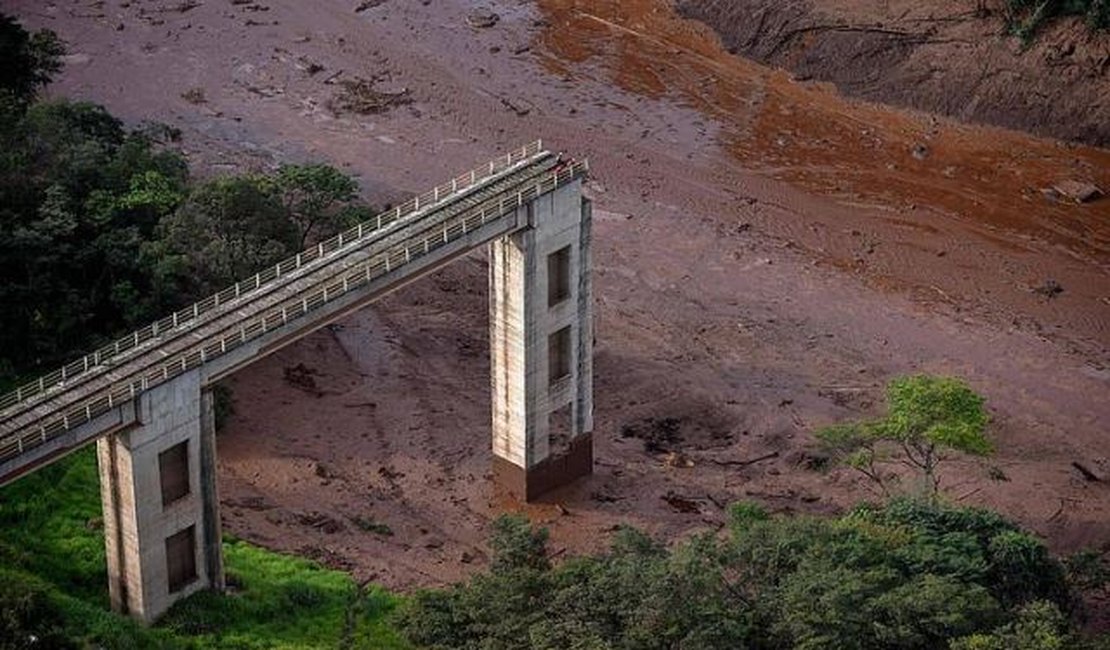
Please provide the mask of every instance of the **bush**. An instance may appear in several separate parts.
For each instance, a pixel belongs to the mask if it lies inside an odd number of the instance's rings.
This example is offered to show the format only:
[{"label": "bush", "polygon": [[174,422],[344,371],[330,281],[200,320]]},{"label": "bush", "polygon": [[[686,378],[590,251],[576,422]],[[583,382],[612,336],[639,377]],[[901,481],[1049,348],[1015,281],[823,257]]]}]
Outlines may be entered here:
[{"label": "bush", "polygon": [[410,641],[429,648],[494,648],[763,649],[849,648],[922,650],[946,647],[956,640],[987,638],[1009,625],[1018,625],[1029,608],[1046,602],[1058,612],[1067,612],[1070,600],[1060,563],[1048,556],[1043,544],[998,515],[984,510],[952,508],[922,501],[899,500],[885,506],[860,508],[840,518],[770,517],[755,504],[736,504],[730,510],[732,520],[727,538],[701,534],[669,550],[635,530],[621,529],[606,555],[573,559],[553,568],[542,557],[544,533],[532,530],[523,519],[503,520],[495,529],[494,548],[514,559],[494,560],[499,569],[448,590],[421,592],[402,608],[394,621]]}]

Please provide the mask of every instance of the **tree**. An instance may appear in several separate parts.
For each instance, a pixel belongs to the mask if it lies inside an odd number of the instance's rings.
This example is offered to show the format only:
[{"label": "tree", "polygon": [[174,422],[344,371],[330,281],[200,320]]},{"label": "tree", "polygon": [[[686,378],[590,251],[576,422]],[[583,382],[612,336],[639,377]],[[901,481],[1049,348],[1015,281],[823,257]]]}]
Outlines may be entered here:
[{"label": "tree", "polygon": [[1079,640],[1073,637],[1069,632],[1067,619],[1054,603],[1042,601],[1036,601],[1022,608],[1019,612],[1015,621],[1009,623],[988,634],[977,634],[953,640],[949,646],[951,650],[1074,650],[1079,647]]},{"label": "tree", "polygon": [[314,237],[320,238],[325,237],[353,224],[350,220],[351,208],[357,196],[358,186],[354,180],[333,167],[324,164],[282,165],[275,175],[266,178],[264,182],[267,190],[274,193],[299,231],[299,249],[303,249]]},{"label": "tree", "polygon": [[494,555],[491,568],[495,573],[525,569],[542,571],[550,568],[547,552],[548,531],[544,528],[534,529],[526,518],[520,515],[513,516],[503,515],[494,520],[491,544]]},{"label": "tree", "polygon": [[63,44],[54,32],[43,29],[32,34],[27,32],[10,16],[0,13],[0,102],[10,102],[18,106],[25,106],[33,100],[38,90],[48,84],[62,67],[60,59],[65,52]]},{"label": "tree", "polygon": [[267,183],[256,177],[229,177],[212,180],[197,187],[174,213],[163,218],[159,224],[157,241],[147,248],[146,254],[152,259],[161,282],[171,287],[166,291],[181,293],[195,299],[217,291],[270,265],[278,263],[295,251],[298,241],[297,229],[276,197],[268,190]]},{"label": "tree", "polygon": [[959,379],[918,375],[898,378],[890,382],[887,390],[888,414],[882,419],[830,426],[817,432],[816,437],[833,456],[871,479],[885,494],[889,494],[889,476],[881,469],[885,463],[895,460],[920,474],[930,498],[936,498],[940,491],[940,477],[937,472],[938,467],[952,451],[981,456],[990,454],[993,446],[984,433],[989,419],[984,409],[984,400]]},{"label": "tree", "polygon": [[0,137],[0,225],[6,235],[0,241],[0,300],[13,308],[0,311],[0,363],[11,374],[58,363],[74,351],[89,348],[122,329],[130,328],[156,314],[168,301],[155,290],[142,255],[144,244],[152,239],[159,220],[177,206],[186,191],[187,173],[183,159],[174,153],[155,149],[145,137],[129,132],[99,105],[59,101],[35,103],[19,113],[5,113]]},{"label": "tree", "polygon": [[957,639],[991,637],[1010,625],[1021,626],[1025,611],[1045,603],[1057,613],[1061,634],[1071,633],[1066,617],[1071,601],[1060,562],[1048,556],[1044,544],[994,512],[900,499],[881,506],[861,507],[838,518],[771,516],[752,503],[731,506],[728,535],[698,534],[670,548],[631,528],[619,529],[608,552],[551,564],[543,550],[544,533],[532,529],[523,518],[502,519],[495,525],[493,570],[449,589],[419,592],[403,605],[395,621],[400,631],[419,647],[471,650],[603,650],[758,650],[848,648],[864,650],[935,650]]}]

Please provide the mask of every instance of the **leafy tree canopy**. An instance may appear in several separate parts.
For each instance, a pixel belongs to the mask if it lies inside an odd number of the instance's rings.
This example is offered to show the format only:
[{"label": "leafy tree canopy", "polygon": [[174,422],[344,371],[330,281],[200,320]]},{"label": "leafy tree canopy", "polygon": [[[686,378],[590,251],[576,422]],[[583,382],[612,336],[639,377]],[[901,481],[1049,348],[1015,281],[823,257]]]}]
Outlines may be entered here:
[{"label": "leafy tree canopy", "polygon": [[845,464],[860,471],[887,493],[892,475],[885,472],[883,465],[892,460],[908,466],[922,476],[926,491],[935,498],[940,492],[940,478],[936,470],[951,451],[980,456],[991,454],[993,447],[985,432],[989,419],[984,407],[984,400],[959,379],[918,375],[898,378],[890,382],[887,391],[888,414],[881,419],[831,426],[817,432],[816,437],[831,454]]},{"label": "leafy tree canopy", "polygon": [[64,46],[57,35],[47,29],[28,34],[11,16],[0,14],[0,100],[24,104],[31,101],[39,89],[47,85],[61,68],[60,58],[65,52]]},{"label": "leafy tree canopy", "polygon": [[[399,610],[395,622],[412,643],[428,648],[497,649],[597,649],[660,650],[676,648],[778,650],[832,648],[933,650],[954,643],[991,643],[1010,634],[1033,634],[1031,621],[1046,619],[1060,639],[1072,633],[1066,615],[1074,605],[1061,564],[1049,556],[1043,544],[997,514],[982,510],[946,507],[922,501],[898,500],[887,505],[860,508],[840,518],[772,517],[752,503],[733,506],[727,536],[698,535],[670,550],[631,528],[619,531],[608,553],[551,566],[544,549],[545,536],[517,517],[495,523],[493,570],[451,589],[419,592]],[[956,645],[962,650],[993,649],[996,645]]]}]

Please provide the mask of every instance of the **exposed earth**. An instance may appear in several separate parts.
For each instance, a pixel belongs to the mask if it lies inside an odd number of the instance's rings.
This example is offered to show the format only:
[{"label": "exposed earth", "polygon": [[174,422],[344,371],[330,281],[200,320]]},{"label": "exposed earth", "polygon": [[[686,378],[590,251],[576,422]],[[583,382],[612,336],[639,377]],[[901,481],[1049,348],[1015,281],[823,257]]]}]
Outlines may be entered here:
[{"label": "exposed earth", "polygon": [[[728,501],[753,498],[776,511],[837,512],[873,495],[849,469],[822,473],[808,469],[814,427],[880,412],[884,383],[901,372],[959,374],[988,398],[998,453],[986,463],[953,460],[943,478],[953,500],[997,508],[1043,536],[1061,553],[1091,546],[1110,552],[1110,198],[1078,204],[1065,193],[1068,181],[1110,188],[1110,152],[843,98],[832,89],[731,55],[707,26],[681,19],[665,0],[409,1],[3,1],[32,27],[51,27],[71,44],[66,69],[51,93],[99,102],[128,121],[158,120],[181,129],[185,153],[204,174],[309,159],[326,160],[359,177],[368,196],[380,201],[423,189],[539,136],[553,149],[591,158],[595,204],[596,474],[523,510],[550,529],[557,554],[577,554],[605,547],[616,524],[629,523],[669,539],[721,525]],[[498,501],[490,481],[486,262],[476,257],[399,291],[335,327],[325,329],[234,376],[235,411],[218,441],[225,530],[270,548],[305,554],[393,588],[448,584],[485,565],[488,524],[497,513],[522,506]],[[1101,480],[1085,478],[1076,461]]]},{"label": "exposed earth", "polygon": [[792,70],[797,78],[827,80],[849,95],[952,116],[964,120],[1009,127],[1104,147],[1110,146],[1110,34],[1091,32],[1078,17],[1042,25],[1027,39],[1012,33],[1021,21],[1010,22],[1002,0],[953,0],[865,2],[858,0],[679,0],[681,14],[704,20],[715,28],[730,51]]}]

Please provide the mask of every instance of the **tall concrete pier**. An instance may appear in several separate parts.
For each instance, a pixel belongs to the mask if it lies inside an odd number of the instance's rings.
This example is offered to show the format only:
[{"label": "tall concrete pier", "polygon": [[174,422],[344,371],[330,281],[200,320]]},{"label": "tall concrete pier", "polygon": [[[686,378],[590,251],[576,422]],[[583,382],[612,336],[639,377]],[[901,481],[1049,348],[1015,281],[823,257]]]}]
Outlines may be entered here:
[{"label": "tall concrete pier", "polygon": [[499,486],[518,499],[530,500],[592,471],[592,305],[590,275],[590,202],[582,197],[577,187],[568,186],[545,196],[522,208],[531,227],[491,244],[489,293],[494,475]]},{"label": "tall concrete pier", "polygon": [[181,311],[171,315],[0,398],[0,486],[95,441],[100,472],[110,597],[113,607],[145,622],[153,621],[177,601],[201,589],[223,589],[222,561],[212,386],[222,378],[414,280],[488,245],[490,249],[490,318],[493,457],[496,483],[507,493],[526,501],[592,472],[592,302],[590,276],[590,204],[581,194],[586,162],[559,160],[537,142],[493,161]]}]

